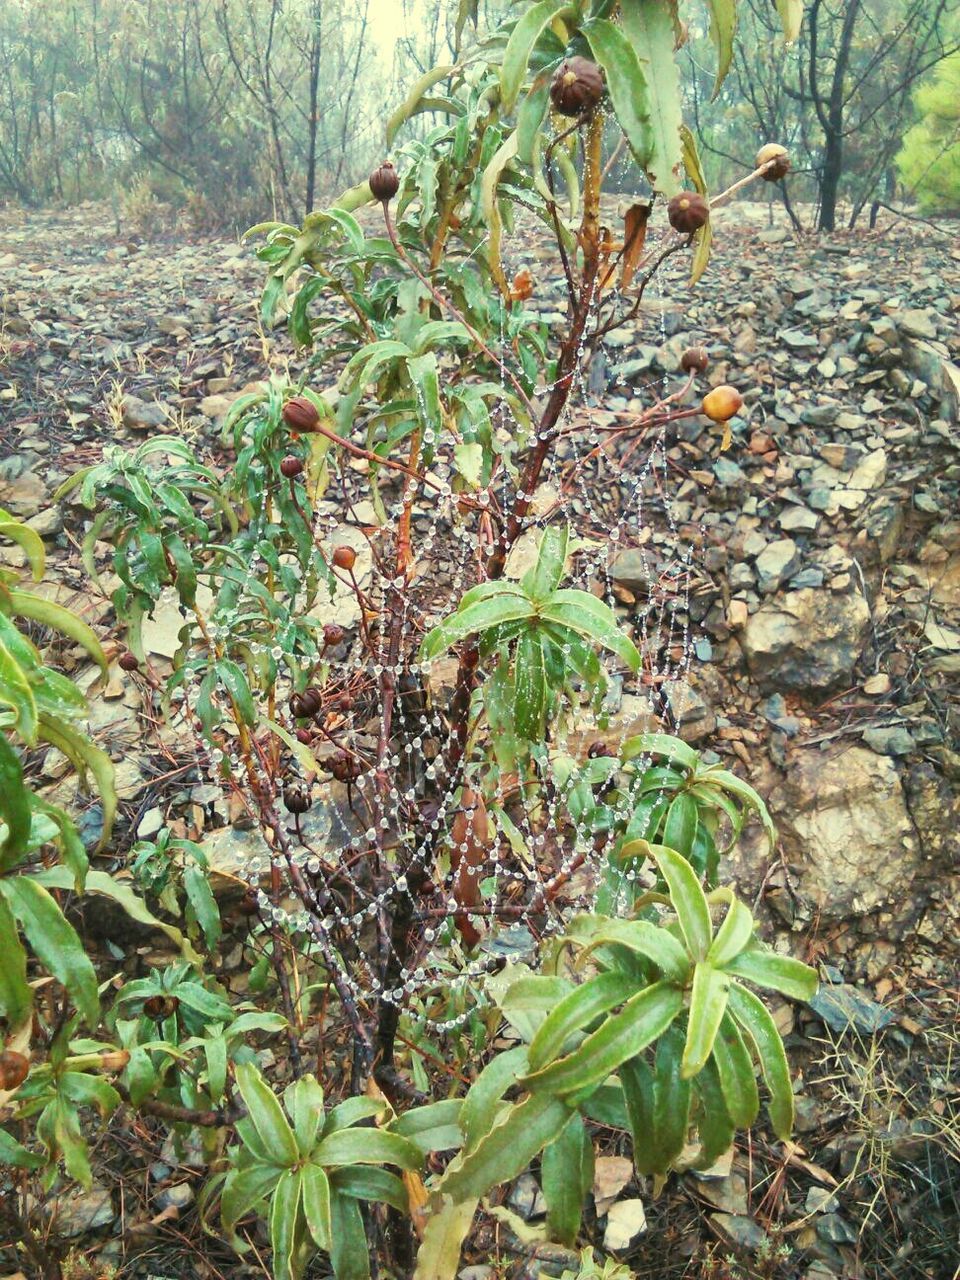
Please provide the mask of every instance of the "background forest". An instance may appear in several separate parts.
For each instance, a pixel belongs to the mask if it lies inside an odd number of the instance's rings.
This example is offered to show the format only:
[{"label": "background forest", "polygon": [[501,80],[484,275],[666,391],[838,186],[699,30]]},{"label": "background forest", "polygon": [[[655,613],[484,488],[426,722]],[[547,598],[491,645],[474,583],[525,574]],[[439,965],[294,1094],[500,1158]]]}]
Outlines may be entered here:
[{"label": "background forest", "polygon": [[[386,103],[396,101],[428,67],[456,60],[470,14],[486,29],[510,11],[505,0],[98,0],[0,0],[0,196],[30,205],[109,197],[119,216],[150,230],[181,209],[193,225],[244,228],[258,216],[297,217],[365,174],[379,155]],[[786,199],[796,223],[812,220],[822,229],[855,222],[878,201],[950,213],[960,207],[958,16],[951,0],[812,0],[799,39],[785,54],[777,47],[778,14],[771,0],[745,0],[739,11],[739,35],[733,70],[715,101],[706,22],[698,12],[682,55],[686,113],[699,131],[707,179],[718,190],[748,172],[758,143],[775,136],[791,148],[794,176]]]},{"label": "background forest", "polygon": [[0,1280],[918,1280],[960,1280],[960,0],[0,0]]}]

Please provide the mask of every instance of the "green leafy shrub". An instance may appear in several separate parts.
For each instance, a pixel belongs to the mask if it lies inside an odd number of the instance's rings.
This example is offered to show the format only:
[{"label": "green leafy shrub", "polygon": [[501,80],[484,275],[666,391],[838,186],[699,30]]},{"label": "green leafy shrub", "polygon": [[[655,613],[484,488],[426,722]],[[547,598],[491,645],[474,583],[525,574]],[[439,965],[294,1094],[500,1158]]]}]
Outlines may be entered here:
[{"label": "green leafy shrub", "polygon": [[920,119],[906,134],[897,161],[901,180],[922,209],[929,212],[956,214],[960,209],[960,53],[940,62],[931,78],[917,90],[914,100]]},{"label": "green leafy shrub", "polygon": [[[606,755],[564,748],[574,723],[606,728],[611,675],[639,681],[648,655],[604,601],[568,581],[578,550],[561,515],[533,515],[534,496],[579,430],[592,457],[606,446],[570,413],[583,356],[641,310],[645,290],[669,257],[687,251],[693,283],[709,263],[711,207],[692,136],[683,126],[675,52],[680,33],[677,6],[652,0],[527,2],[458,65],[428,72],[387,125],[390,147],[412,115],[434,113],[426,134],[397,146],[396,160],[297,226],[273,222],[254,228],[268,273],[260,313],[267,330],[283,317],[308,366],[299,382],[276,376],[234,402],[222,428],[233,462],[220,473],[183,440],[162,436],[127,452],[117,447],[68,483],[94,515],[83,546],[92,573],[98,540],[112,541],[116,609],[143,664],[142,622],[173,591],[184,619],[163,706],[196,729],[212,773],[244,798],[267,850],[245,870],[262,950],[249,989],[268,1000],[268,963],[282,1003],[296,1081],[278,1099],[239,1031],[274,1029],[249,1008],[231,1020],[220,992],[191,962],[133,981],[118,995],[116,1026],[130,1059],[124,1089],[217,1110],[210,1127],[222,1127],[227,1105],[247,1108],[208,1191],[236,1247],[247,1215],[269,1223],[276,1275],[299,1277],[315,1252],[327,1252],[339,1280],[370,1274],[360,1203],[381,1201],[409,1218],[420,1213],[424,1154],[457,1152],[430,1183],[417,1280],[453,1277],[478,1201],[539,1159],[551,1234],[572,1244],[592,1175],[592,1118],[631,1132],[637,1170],[664,1179],[693,1138],[706,1165],[758,1116],[761,1073],[775,1133],[788,1133],[793,1103],[784,1050],[766,1007],[745,982],[807,999],[816,981],[810,969],[763,949],[750,913],[720,881],[723,857],[753,815],[772,833],[766,809],[752,788],[667,734],[639,735]],[[542,974],[517,978],[500,998],[522,1044],[492,1056],[463,1098],[414,1106],[397,1047],[404,1007],[433,983],[444,1010],[490,998],[479,925],[544,917],[561,940],[542,946]],[[525,216],[550,234],[567,310],[558,336],[526,306],[538,282],[521,270],[509,279],[503,237]],[[732,387],[690,404],[700,360],[682,385],[611,431],[629,447],[702,411],[724,428],[743,401]],[[195,850],[165,839],[137,858],[139,873],[171,908],[184,898],[208,940],[217,926],[197,884]],[[350,1080],[303,1075],[299,1047],[316,992],[350,1030]],[[619,243],[603,227],[604,145],[620,137],[650,192],[627,211]],[[322,774],[344,785],[342,811],[360,828],[340,850],[303,830]],[[473,579],[464,593],[432,580],[441,530]],[[732,57],[734,5],[713,5],[720,83]],[[536,563],[517,583],[507,577],[508,560],[539,524]],[[590,856],[601,894],[592,904],[569,881]],[[439,693],[429,677],[448,654],[456,670],[451,692]],[[667,205],[660,242],[645,248],[647,227]],[[347,600],[353,623],[330,622],[329,609]],[[356,573],[358,548],[370,550],[369,582]],[[787,0],[777,8],[795,26],[799,6]],[[464,1021],[460,1007],[430,1042]],[[339,361],[335,388],[323,381],[329,361]],[[358,213],[371,203],[383,229]],[[348,1094],[327,1110],[324,1093]]]}]

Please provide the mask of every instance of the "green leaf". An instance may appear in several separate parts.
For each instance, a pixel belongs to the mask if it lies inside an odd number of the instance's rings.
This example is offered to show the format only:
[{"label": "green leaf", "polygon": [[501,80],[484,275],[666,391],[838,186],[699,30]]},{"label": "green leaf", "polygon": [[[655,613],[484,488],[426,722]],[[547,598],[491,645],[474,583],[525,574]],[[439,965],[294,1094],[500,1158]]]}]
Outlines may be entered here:
[{"label": "green leaf", "polygon": [[111,834],[117,806],[117,800],[114,783],[114,769],[109,756],[98,747],[87,737],[59,719],[56,723],[45,713],[41,713],[38,732],[40,737],[63,752],[82,774],[88,769],[93,775],[101,798],[103,813],[103,830],[97,848],[101,848]]},{"label": "green leaf", "polygon": [[513,110],[525,78],[532,51],[541,34],[554,17],[571,14],[571,7],[562,0],[542,0],[523,13],[512,31],[502,58],[500,74],[501,96],[501,109],[506,115]]},{"label": "green leaf", "polygon": [[256,711],[247,679],[240,667],[232,659],[222,658],[216,663],[216,670],[220,680],[229,693],[237,714],[246,725],[253,726],[256,722]]},{"label": "green leaf", "polygon": [[597,19],[584,27],[583,32],[593,52],[594,57],[605,73],[607,87],[614,111],[636,161],[646,171],[652,161],[654,142],[648,100],[647,83],[636,52],[622,29],[605,19]]},{"label": "green leaf", "polygon": [[480,188],[480,201],[483,218],[488,230],[486,253],[491,275],[504,297],[509,296],[509,286],[503,271],[500,254],[503,226],[497,196],[497,187],[503,172],[517,152],[518,138],[515,131],[509,134],[488,163],[483,173]]},{"label": "green leaf", "polygon": [[580,918],[592,926],[588,932],[578,931],[577,920],[572,921],[567,932],[586,942],[585,954],[596,948],[614,944],[626,947],[652,961],[661,971],[664,977],[682,985],[686,982],[690,969],[689,957],[681,944],[665,929],[646,921],[610,920],[589,916]]},{"label": "green leaf", "polygon": [[662,982],[644,989],[628,1000],[620,1012],[606,1019],[598,1030],[586,1038],[574,1052],[536,1073],[527,1076],[520,1082],[536,1096],[579,1093],[593,1086],[601,1084],[626,1060],[633,1057],[664,1032],[677,1015],[683,1003],[682,991],[673,984]]},{"label": "green leaf", "polygon": [[456,1201],[474,1199],[486,1194],[490,1189],[519,1175],[544,1146],[555,1138],[566,1124],[571,1113],[569,1108],[545,1092],[525,1098],[521,1103],[506,1108],[499,1116],[493,1127],[483,1134],[472,1148],[454,1159],[445,1172],[438,1186],[438,1194],[451,1196]]},{"label": "green leaf", "polygon": [[771,988],[793,999],[808,1002],[815,996],[818,986],[818,978],[815,970],[792,957],[781,956],[766,948],[758,946],[754,949],[742,950],[724,966],[727,972],[762,987]]},{"label": "green leaf", "polygon": [[517,136],[518,140],[517,157],[525,164],[532,167],[534,163],[534,150],[538,134],[547,112],[552,71],[548,70],[542,72],[536,77],[517,113]]},{"label": "green leaf", "polygon": [[493,1127],[504,1095],[528,1069],[527,1046],[520,1046],[496,1055],[480,1073],[463,1101],[460,1117],[460,1126],[464,1136],[464,1151],[471,1151]]},{"label": "green leaf", "polygon": [[752,1059],[735,1022],[729,1012],[725,1012],[713,1049],[713,1058],[716,1063],[728,1113],[736,1127],[747,1129],[755,1122],[759,1108],[759,1099]]},{"label": "green leaf", "polygon": [[331,1232],[330,1257],[336,1280],[370,1280],[370,1270],[368,1246],[359,1205],[354,1198],[338,1194],[331,1196]]},{"label": "green leaf", "polygon": [[777,11],[780,17],[786,42],[791,43],[798,39],[803,17],[803,0],[776,0]]},{"label": "green leaf", "polygon": [[711,1057],[699,1075],[691,1082],[696,1100],[695,1115],[701,1146],[701,1153],[697,1168],[707,1168],[732,1146],[735,1134],[735,1127],[728,1113],[715,1059]]},{"label": "green leaf", "polygon": [[687,744],[680,739],[665,734],[655,733],[646,733],[631,737],[624,742],[621,752],[621,758],[626,761],[642,755],[660,756],[684,769],[691,771],[696,769],[699,758],[696,752]]},{"label": "green leaf", "polygon": [[409,1198],[403,1181],[396,1175],[376,1166],[341,1167],[329,1175],[330,1185],[340,1194],[366,1201],[378,1201],[391,1205],[403,1214],[409,1214]]},{"label": "green leaf", "polygon": [[[706,183],[693,134],[686,125],[682,125],[680,130],[684,168],[688,177],[698,192],[706,198],[708,196]],[[690,285],[694,286],[702,276],[708,264],[712,239],[712,220],[708,218],[707,222],[694,234],[694,252],[691,266]]]},{"label": "green leaf", "polygon": [[423,1161],[419,1149],[410,1141],[386,1130],[363,1127],[353,1127],[333,1132],[324,1137],[314,1151],[313,1159],[327,1167],[389,1163],[404,1169],[415,1170],[421,1168]]},{"label": "green leaf", "polygon": [[30,946],[40,962],[63,986],[88,1025],[94,1027],[99,1023],[100,1009],[96,973],[75,930],[66,919],[55,899],[38,881],[38,877],[23,875],[0,880],[0,892],[23,931]]},{"label": "green leaf", "polygon": [[557,1058],[570,1038],[616,1006],[628,1000],[636,992],[636,984],[632,977],[615,971],[594,976],[561,999],[546,1019],[534,1037],[528,1052],[528,1073],[539,1072]]},{"label": "green leaf", "polygon": [[319,1249],[329,1252],[332,1233],[330,1185],[325,1171],[316,1163],[308,1163],[301,1170],[301,1182],[303,1211],[310,1234]]},{"label": "green leaf", "polygon": [[623,661],[635,675],[640,669],[641,657],[635,645],[621,629],[612,609],[590,593],[574,589],[562,589],[555,592],[547,603],[539,609],[539,616],[549,622],[554,622],[567,627],[613,653]]},{"label": "green leaf", "polygon": [[226,1086],[228,1052],[226,1040],[222,1034],[206,1035],[203,1042],[203,1046],[207,1069],[207,1085],[212,1101],[217,1102],[223,1097]]},{"label": "green leaf", "polygon": [[593,1185],[594,1171],[594,1152],[592,1142],[580,1115],[575,1113],[558,1136],[544,1148],[541,1163],[541,1183],[547,1206],[547,1226],[551,1239],[569,1248],[573,1247],[579,1230],[583,1205]]},{"label": "green leaf", "polygon": [[295,1136],[283,1113],[280,1103],[255,1066],[249,1062],[236,1065],[235,1073],[237,1085],[254,1127],[271,1161],[279,1166],[291,1166],[297,1163],[299,1154]]},{"label": "green leaf", "polygon": [[[133,920],[161,931],[178,946],[186,959],[197,964],[201,963],[199,957],[181,931],[155,917],[128,885],[102,871],[89,871],[85,880],[85,892],[108,897],[122,907]],[[34,882],[54,888],[73,889],[74,876],[66,866],[56,866],[31,874]]]},{"label": "green leaf", "polygon": [[405,359],[414,354],[405,343],[390,339],[385,339],[364,346],[349,360],[340,377],[340,389],[345,394],[372,381],[382,365],[392,360]]},{"label": "green leaf", "polygon": [[470,488],[475,489],[479,488],[483,459],[483,446],[477,442],[461,442],[454,446],[454,462],[457,472],[466,482]]},{"label": "green leaf", "polygon": [[723,896],[728,896],[729,902],[728,911],[716,934],[707,956],[708,962],[717,968],[726,968],[745,948],[753,935],[755,921],[749,909],[729,891],[723,891]]},{"label": "green leaf", "polygon": [[14,710],[17,733],[31,746],[36,742],[38,715],[33,690],[21,667],[4,644],[0,641],[0,706],[9,706]]},{"label": "green leaf", "polygon": [[521,634],[516,650],[514,683],[515,689],[514,723],[517,734],[528,741],[537,741],[542,738],[547,700],[547,678],[545,670],[543,648],[538,634],[533,628]]},{"label": "green leaf", "polygon": [[692,1091],[691,1083],[682,1076],[681,1065],[684,1037],[681,1027],[674,1023],[658,1041],[653,1071],[640,1059],[632,1059],[620,1067],[620,1076],[631,1124],[634,1148],[634,1161],[638,1172],[665,1175],[680,1154],[686,1142]]},{"label": "green leaf", "polygon": [[675,52],[676,32],[675,28],[676,0],[621,0],[621,20],[623,31],[637,55],[647,87],[650,117],[651,153],[646,173],[653,189],[669,199],[680,190],[679,170],[682,160],[680,133],[682,110],[679,70]]},{"label": "green leaf", "polygon": [[416,81],[405,99],[389,118],[386,127],[386,146],[390,148],[398,131],[405,121],[413,115],[422,98],[440,81],[447,78],[456,68],[451,65],[441,65],[430,70]]},{"label": "green leaf", "polygon": [[682,855],[662,845],[647,845],[648,855],[655,860],[668,887],[672,906],[677,915],[681,930],[690,952],[697,962],[706,958],[712,941],[712,925],[708,902],[696,874]]},{"label": "green leaf", "polygon": [[7,833],[0,850],[0,871],[4,871],[15,864],[25,853],[32,824],[28,792],[24,785],[22,767],[18,756],[4,734],[0,731],[0,817],[7,826]]},{"label": "green leaf", "polygon": [[772,1126],[777,1136],[784,1140],[791,1134],[794,1118],[794,1103],[789,1068],[782,1040],[772,1017],[759,998],[736,983],[732,983],[729,992],[729,1009],[733,1017],[750,1042],[771,1096],[768,1108]]},{"label": "green leaf", "polygon": [[232,1168],[227,1176],[221,1197],[220,1210],[224,1228],[232,1236],[237,1223],[249,1212],[264,1201],[285,1171],[273,1165],[256,1163],[242,1169]]},{"label": "green leaf", "polygon": [[469,635],[484,631],[507,622],[532,617],[533,607],[525,596],[502,593],[460,609],[426,635],[420,650],[421,661],[435,659]]},{"label": "green leaf", "polygon": [[6,1130],[0,1128],[0,1165],[9,1165],[32,1170],[42,1167],[45,1163],[44,1157],[38,1153],[31,1152],[15,1140]]},{"label": "green leaf", "polygon": [[366,1119],[383,1117],[389,1109],[384,1102],[361,1096],[348,1098],[330,1110],[323,1132],[327,1134],[355,1125]]},{"label": "green leaf", "polygon": [[762,823],[772,849],[776,843],[776,831],[766,806],[754,788],[731,772],[711,767],[703,776],[703,781],[712,786],[720,787],[736,796],[750,809],[756,812]]},{"label": "green leaf", "polygon": [[541,538],[535,566],[526,573],[522,580],[522,587],[531,599],[538,603],[545,601],[557,590],[564,574],[570,532],[569,525],[547,527]]},{"label": "green leaf", "polygon": [[462,1145],[463,1137],[460,1126],[460,1115],[463,1104],[460,1099],[451,1099],[414,1108],[393,1120],[390,1125],[390,1131],[407,1139],[415,1145],[424,1156],[432,1152],[452,1150]]},{"label": "green leaf", "polygon": [[299,1270],[294,1263],[299,1241],[299,1231],[301,1183],[301,1174],[299,1170],[287,1169],[281,1175],[273,1194],[270,1211],[270,1233],[272,1253],[272,1280],[299,1280]]},{"label": "green leaf", "polygon": [[15,519],[9,512],[0,507],[0,538],[5,538],[18,544],[26,554],[34,581],[38,581],[42,578],[45,561],[45,551],[40,535],[23,523]]},{"label": "green leaf", "polygon": [[442,1207],[432,1213],[428,1220],[418,1252],[413,1280],[454,1280],[459,1269],[462,1244],[470,1230],[480,1197],[471,1197],[461,1201],[442,1198]]},{"label": "green leaf", "polygon": [[26,953],[20,941],[16,922],[4,896],[0,893],[0,954],[3,958],[0,968],[0,1015],[5,1016],[10,1032],[16,1032],[30,1019],[32,1007],[32,991],[26,980]]},{"label": "green leaf", "polygon": [[440,395],[437,359],[433,352],[406,360],[408,373],[412,383],[417,389],[417,404],[418,414],[426,431],[438,435],[443,427],[443,412]]},{"label": "green leaf", "polygon": [[58,1091],[77,1106],[89,1106],[95,1108],[104,1120],[108,1118],[120,1104],[120,1094],[103,1078],[80,1071],[65,1071],[58,1079]]},{"label": "green leaf", "polygon": [[288,1086],[284,1093],[284,1104],[293,1124],[294,1132],[300,1153],[305,1156],[313,1150],[324,1122],[324,1092],[314,1075],[305,1075]]},{"label": "green leaf", "polygon": [[717,51],[718,57],[718,67],[712,97],[716,98],[732,62],[734,49],[734,38],[736,27],[736,0],[706,0],[711,12],[710,37]]},{"label": "green leaf", "polygon": [[688,1017],[687,1033],[681,1069],[685,1079],[697,1075],[711,1054],[716,1036],[726,1008],[728,992],[732,983],[726,973],[717,970],[704,961],[697,964],[694,973]]},{"label": "green leaf", "polygon": [[218,941],[221,933],[221,924],[219,911],[205,869],[191,864],[183,871],[183,883],[186,896],[195,917],[202,930],[207,947],[212,950]]},{"label": "green leaf", "polygon": [[9,593],[14,615],[31,619],[60,632],[84,649],[98,666],[103,674],[107,674],[108,664],[100,643],[92,629],[71,611],[59,605],[28,593],[14,590]]},{"label": "green leaf", "polygon": [[661,837],[663,845],[678,852],[689,861],[698,825],[698,809],[695,799],[686,792],[680,792],[672,801],[667,811]]}]

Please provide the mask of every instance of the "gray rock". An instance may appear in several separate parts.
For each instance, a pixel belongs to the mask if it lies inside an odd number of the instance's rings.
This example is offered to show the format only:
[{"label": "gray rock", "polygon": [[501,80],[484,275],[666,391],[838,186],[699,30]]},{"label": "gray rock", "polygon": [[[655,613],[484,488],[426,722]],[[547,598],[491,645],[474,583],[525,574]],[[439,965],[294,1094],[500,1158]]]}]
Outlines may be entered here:
[{"label": "gray rock", "polygon": [[619,553],[610,565],[610,573],[613,581],[633,591],[646,591],[656,573],[655,562],[649,551],[641,548],[627,548]]},{"label": "gray rock", "polygon": [[757,1250],[767,1242],[766,1231],[750,1216],[724,1213],[710,1214],[710,1221],[732,1242],[742,1248]]},{"label": "gray rock", "polygon": [[937,336],[937,327],[927,310],[911,309],[897,314],[893,317],[895,326],[899,333],[916,339],[935,340]]},{"label": "gray rock", "polygon": [[181,1212],[191,1204],[195,1198],[195,1193],[192,1185],[186,1181],[161,1189],[155,1197],[155,1204],[159,1210],[175,1209]]},{"label": "gray rock", "polygon": [[799,329],[780,330],[777,335],[781,342],[791,350],[801,351],[814,349],[820,346],[819,340],[815,335],[807,333]]},{"label": "gray rock", "polygon": [[60,1237],[73,1238],[109,1225],[114,1221],[115,1214],[110,1191],[95,1182],[87,1192],[77,1189],[59,1194],[51,1199],[44,1208],[49,1217],[53,1234]]},{"label": "gray rock", "polygon": [[782,530],[786,532],[810,532],[815,531],[819,523],[819,516],[813,511],[801,506],[790,506],[780,516],[778,522]]},{"label": "gray rock", "polygon": [[891,903],[903,904],[922,859],[899,775],[891,759],[858,746],[837,748],[829,753],[798,747],[788,752],[784,781],[769,798],[780,831],[785,858],[795,875],[795,887],[800,900],[824,919],[840,920],[869,913]]},{"label": "gray rock", "polygon": [[523,1173],[515,1182],[508,1196],[507,1201],[508,1206],[524,1220],[542,1216],[546,1213],[546,1202],[538,1183],[531,1173]]},{"label": "gray rock", "polygon": [[53,537],[60,533],[63,528],[63,519],[59,506],[48,506],[26,521],[27,525],[42,538]]},{"label": "gray rock", "polygon": [[122,413],[124,426],[136,431],[145,431],[152,430],[167,423],[168,419],[164,407],[157,403],[148,404],[135,395],[127,394],[123,397]]},{"label": "gray rock", "polygon": [[824,580],[824,573],[821,568],[810,566],[803,569],[789,580],[790,590],[799,590],[805,588],[821,588]]},{"label": "gray rock", "polygon": [[791,538],[776,540],[767,544],[755,561],[758,582],[761,592],[767,594],[776,591],[783,582],[798,569],[799,561],[798,548]]},{"label": "gray rock", "polygon": [[814,997],[809,1003],[810,1008],[834,1030],[841,1033],[851,1028],[865,1034],[874,1034],[895,1020],[895,1014],[867,996],[854,985],[843,983],[835,984],[823,983]]},{"label": "gray rock", "polygon": [[639,1235],[645,1231],[647,1226],[643,1202],[638,1197],[619,1201],[612,1206],[608,1213],[603,1242],[605,1248],[617,1252],[627,1249]]},{"label": "gray rock", "polygon": [[854,592],[826,602],[819,590],[805,588],[764,604],[749,620],[742,634],[742,646],[748,669],[762,689],[792,689],[801,693],[818,693],[829,690],[848,681],[862,650],[869,622],[869,610],[862,596]]},{"label": "gray rock", "polygon": [[879,754],[890,756],[902,756],[909,755],[917,749],[915,739],[907,729],[901,726],[890,727],[870,727],[863,732],[863,740],[868,747]]}]

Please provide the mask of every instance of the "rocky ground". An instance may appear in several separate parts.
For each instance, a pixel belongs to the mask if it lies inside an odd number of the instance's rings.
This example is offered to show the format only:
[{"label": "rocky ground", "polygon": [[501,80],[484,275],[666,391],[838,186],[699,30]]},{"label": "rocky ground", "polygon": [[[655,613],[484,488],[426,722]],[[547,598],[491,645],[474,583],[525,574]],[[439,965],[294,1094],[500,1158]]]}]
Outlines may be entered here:
[{"label": "rocky ground", "polygon": [[[908,224],[799,243],[759,207],[737,206],[718,219],[715,259],[689,304],[679,263],[639,324],[614,332],[587,372],[590,398],[614,413],[675,377],[679,353],[693,341],[712,352],[708,381],[736,383],[747,399],[730,451],[719,453],[716,431],[701,419],[687,422],[670,449],[673,530],[656,521],[614,557],[611,574],[626,616],[643,609],[679,535],[696,545],[688,609],[695,642],[690,694],[677,710],[685,737],[724,755],[769,798],[783,841],[775,862],[746,846],[737,869],[742,892],[763,897],[790,948],[824,963],[825,988],[814,1011],[780,1011],[804,1080],[797,1149],[786,1158],[758,1147],[706,1182],[690,1179],[665,1210],[647,1205],[648,1232],[634,1237],[630,1262],[639,1275],[949,1277],[956,1265],[960,1087],[955,1072],[960,897],[960,242]],[[107,636],[113,624],[108,604],[90,589],[76,554],[85,512],[49,501],[59,483],[113,440],[132,443],[159,429],[207,438],[237,392],[291,355],[283,337],[259,332],[256,302],[263,269],[236,243],[125,242],[98,207],[24,216],[0,209],[0,504],[31,523],[48,543],[51,570],[41,590],[83,612]],[[117,761],[128,835],[150,835],[166,818],[197,835],[230,822],[222,801],[191,781],[184,745],[145,715],[137,690],[116,676],[95,706],[92,728]],[[804,1269],[768,1269],[756,1250],[757,1221],[775,1226]],[[743,1272],[706,1270],[711,1239],[744,1249]],[[639,1222],[625,1210],[606,1215],[598,1187],[596,1235]],[[543,282],[536,297],[548,318],[562,304],[559,284]],[[168,654],[175,614],[150,632],[155,654]],[[516,249],[516,263],[541,261],[536,245]],[[53,754],[39,766],[54,783],[60,765]],[[610,1204],[631,1202],[624,1181],[611,1193]],[[516,1211],[536,1217],[533,1191]],[[620,1175],[603,1165],[608,1189]]]}]

